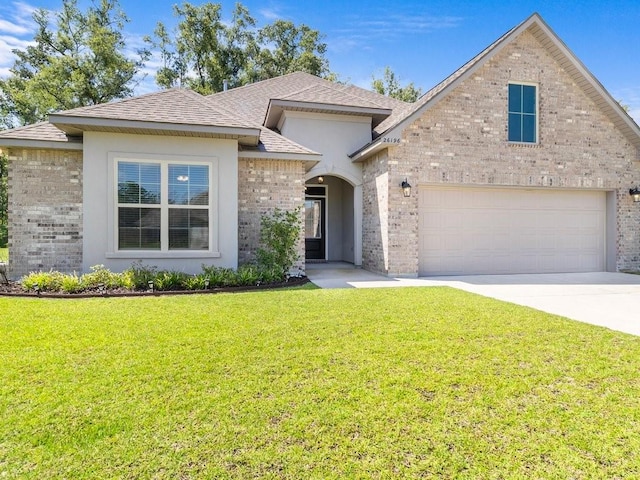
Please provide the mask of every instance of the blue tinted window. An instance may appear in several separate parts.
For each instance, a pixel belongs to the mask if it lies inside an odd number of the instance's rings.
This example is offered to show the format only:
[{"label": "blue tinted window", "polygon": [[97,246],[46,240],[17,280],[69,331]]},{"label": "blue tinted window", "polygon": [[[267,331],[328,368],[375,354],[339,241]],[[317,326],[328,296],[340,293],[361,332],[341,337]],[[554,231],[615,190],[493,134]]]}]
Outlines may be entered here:
[{"label": "blue tinted window", "polygon": [[509,84],[508,113],[508,141],[517,142],[535,143],[537,140],[536,97],[536,87],[531,85]]}]

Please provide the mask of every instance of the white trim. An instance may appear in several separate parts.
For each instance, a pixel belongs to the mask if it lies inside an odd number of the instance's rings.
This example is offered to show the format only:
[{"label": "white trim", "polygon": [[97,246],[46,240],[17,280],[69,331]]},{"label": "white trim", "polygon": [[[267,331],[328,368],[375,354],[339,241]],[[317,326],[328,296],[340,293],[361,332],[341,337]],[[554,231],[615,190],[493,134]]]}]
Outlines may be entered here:
[{"label": "white trim", "polygon": [[[221,256],[219,249],[219,202],[218,195],[219,189],[218,158],[214,156],[172,155],[139,153],[108,152],[108,159],[108,212],[108,250],[105,255],[106,258],[217,258]],[[125,162],[148,163],[161,164],[161,202],[158,206],[161,212],[161,250],[118,250],[118,214],[117,191],[118,165],[120,161]],[[169,164],[205,165],[209,167],[209,203],[207,207],[209,211],[209,248],[205,250],[169,250],[168,245],[168,211],[170,207],[168,200],[168,168]]]},{"label": "white trim", "polygon": [[83,145],[82,141],[66,141],[44,140],[22,139],[6,139],[0,137],[0,151],[2,151],[1,147],[10,148],[48,149],[71,150],[83,150]]},{"label": "white trim", "polygon": [[255,137],[256,145],[261,131],[259,128],[210,125],[188,124],[166,122],[135,120],[111,119],[92,117],[81,117],[69,115],[51,114],[49,117],[49,122],[65,132],[65,127],[70,127],[71,130],[83,131],[83,127],[96,127],[141,130],[154,130],[184,132],[207,133],[211,134],[236,135],[240,137]]},{"label": "white trim", "polygon": [[302,161],[308,163],[316,163],[320,162],[322,158],[322,154],[306,154],[302,153],[298,154],[292,153],[288,153],[270,152],[250,150],[249,151],[243,150],[238,150],[238,159],[268,159],[292,161]]}]

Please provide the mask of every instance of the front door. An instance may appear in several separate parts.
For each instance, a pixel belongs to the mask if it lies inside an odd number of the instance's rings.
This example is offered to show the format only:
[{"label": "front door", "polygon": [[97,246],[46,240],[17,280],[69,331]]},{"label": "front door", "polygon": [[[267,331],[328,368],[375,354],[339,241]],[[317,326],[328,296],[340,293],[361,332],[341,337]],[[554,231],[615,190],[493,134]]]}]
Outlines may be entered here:
[{"label": "front door", "polygon": [[[305,199],[305,259],[310,260],[326,260],[325,243],[326,230],[325,223],[325,205],[326,199],[323,197],[310,196],[309,194],[316,193],[307,191],[308,195]],[[324,194],[324,189],[320,187],[311,187],[307,190],[314,190],[318,189],[318,193]]]}]

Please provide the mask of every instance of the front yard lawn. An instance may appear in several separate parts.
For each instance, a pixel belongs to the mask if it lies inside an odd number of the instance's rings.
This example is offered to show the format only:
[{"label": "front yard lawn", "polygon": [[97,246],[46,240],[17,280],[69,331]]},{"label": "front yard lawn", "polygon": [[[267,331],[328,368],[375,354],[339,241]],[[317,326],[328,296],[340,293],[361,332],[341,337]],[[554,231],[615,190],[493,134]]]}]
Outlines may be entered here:
[{"label": "front yard lawn", "polygon": [[639,478],[640,441],[640,338],[595,327],[448,288],[303,290],[193,296],[64,300],[0,298],[0,478],[290,478]]}]

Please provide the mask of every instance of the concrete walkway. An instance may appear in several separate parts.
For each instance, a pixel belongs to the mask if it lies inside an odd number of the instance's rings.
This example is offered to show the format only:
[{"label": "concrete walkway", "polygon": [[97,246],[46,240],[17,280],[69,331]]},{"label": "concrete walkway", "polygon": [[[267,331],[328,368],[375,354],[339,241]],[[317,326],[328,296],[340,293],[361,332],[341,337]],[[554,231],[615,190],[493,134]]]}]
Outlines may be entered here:
[{"label": "concrete walkway", "polygon": [[421,286],[447,286],[560,315],[576,320],[640,336],[640,275],[602,272],[567,274],[477,275],[471,276],[437,277],[424,277],[413,279],[391,278],[369,272],[345,263],[312,264],[307,266],[307,274],[311,281],[322,288],[367,288]]}]

